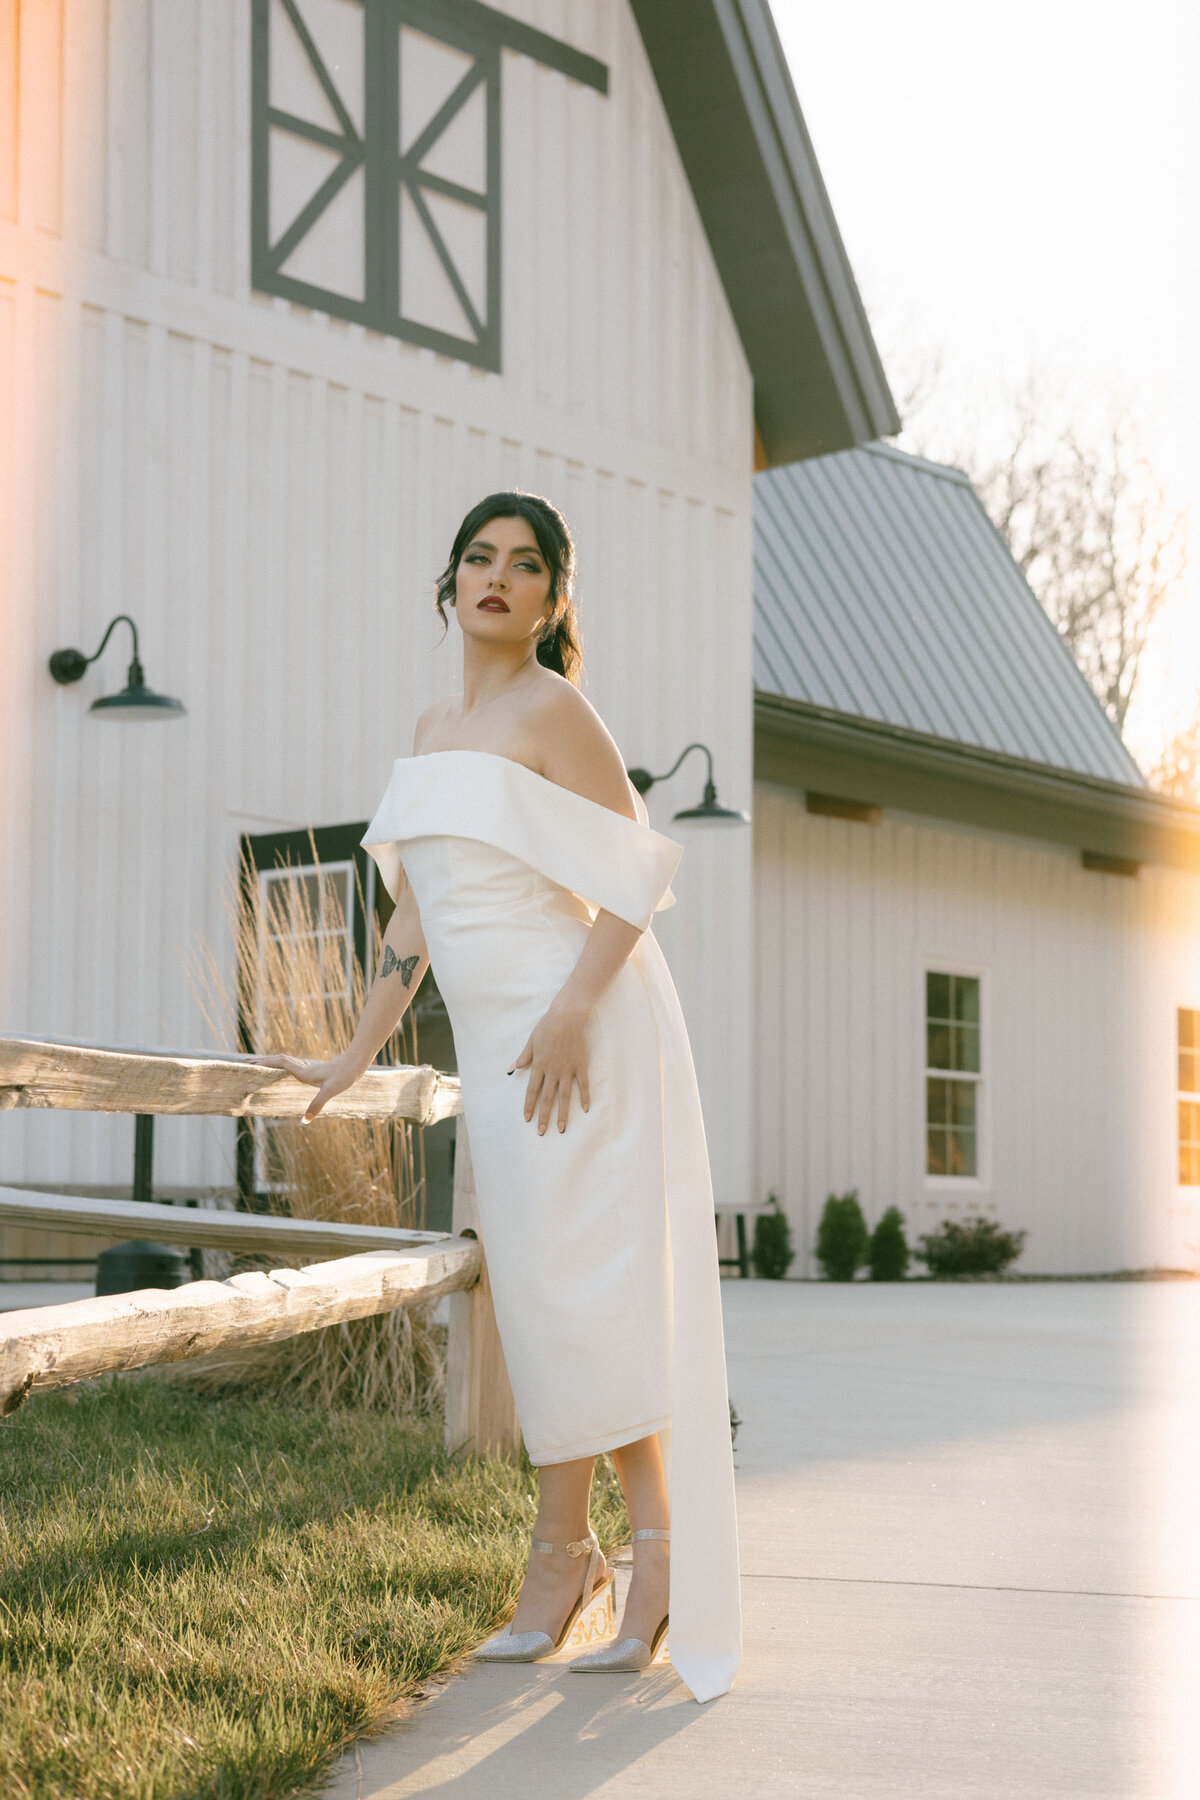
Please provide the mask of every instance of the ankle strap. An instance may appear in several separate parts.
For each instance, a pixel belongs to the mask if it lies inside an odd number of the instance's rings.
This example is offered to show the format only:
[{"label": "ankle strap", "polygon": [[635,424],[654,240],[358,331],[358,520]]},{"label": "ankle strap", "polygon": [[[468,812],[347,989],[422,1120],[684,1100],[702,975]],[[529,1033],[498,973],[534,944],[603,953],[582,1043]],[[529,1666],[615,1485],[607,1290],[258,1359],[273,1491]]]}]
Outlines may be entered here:
[{"label": "ankle strap", "polygon": [[632,1541],[647,1540],[662,1540],[667,1541],[671,1538],[669,1529],[649,1528],[643,1528],[632,1532]]},{"label": "ankle strap", "polygon": [[574,1558],[586,1554],[594,1548],[598,1548],[598,1541],[594,1534],[590,1533],[582,1539],[563,1546],[557,1546],[550,1542],[531,1534],[531,1544],[534,1551],[548,1555],[558,1549],[564,1550],[567,1555]]}]

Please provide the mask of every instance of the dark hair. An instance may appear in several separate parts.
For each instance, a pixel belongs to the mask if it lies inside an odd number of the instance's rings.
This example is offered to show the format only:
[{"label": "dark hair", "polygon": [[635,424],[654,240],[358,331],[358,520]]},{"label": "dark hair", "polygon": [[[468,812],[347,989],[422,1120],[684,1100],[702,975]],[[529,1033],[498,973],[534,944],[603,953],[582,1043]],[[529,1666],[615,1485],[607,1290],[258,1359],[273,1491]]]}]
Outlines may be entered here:
[{"label": "dark hair", "polygon": [[468,512],[457,531],[447,567],[437,580],[435,605],[444,625],[448,626],[445,605],[454,605],[457,570],[465,549],[489,520],[497,518],[520,518],[530,526],[550,574],[550,598],[554,607],[536,647],[537,661],[578,686],[582,670],[582,644],[574,601],[575,549],[567,523],[560,512],[545,498],[521,491],[506,491],[487,496]]}]

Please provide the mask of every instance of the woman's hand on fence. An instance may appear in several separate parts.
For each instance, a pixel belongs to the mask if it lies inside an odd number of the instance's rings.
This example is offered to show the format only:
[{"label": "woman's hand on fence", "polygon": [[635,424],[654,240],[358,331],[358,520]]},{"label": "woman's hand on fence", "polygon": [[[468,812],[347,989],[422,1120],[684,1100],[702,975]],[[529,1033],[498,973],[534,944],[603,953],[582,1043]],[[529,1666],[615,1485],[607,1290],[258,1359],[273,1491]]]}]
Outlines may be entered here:
[{"label": "woman's hand on fence", "polygon": [[530,1071],[524,1106],[525,1119],[529,1121],[540,1100],[538,1126],[539,1136],[545,1133],[557,1098],[559,1132],[565,1130],[570,1106],[572,1083],[578,1085],[581,1104],[585,1112],[589,1110],[588,1055],[586,1032],[588,1010],[561,1005],[556,1002],[543,1015],[508,1071],[511,1075],[519,1068],[528,1067]]},{"label": "woman's hand on fence", "polygon": [[302,1116],[301,1123],[311,1123],[330,1100],[350,1087],[363,1072],[362,1066],[343,1056],[329,1061],[322,1061],[297,1058],[284,1054],[265,1057],[255,1057],[250,1060],[257,1066],[282,1069],[304,1085],[316,1086],[319,1090]]}]

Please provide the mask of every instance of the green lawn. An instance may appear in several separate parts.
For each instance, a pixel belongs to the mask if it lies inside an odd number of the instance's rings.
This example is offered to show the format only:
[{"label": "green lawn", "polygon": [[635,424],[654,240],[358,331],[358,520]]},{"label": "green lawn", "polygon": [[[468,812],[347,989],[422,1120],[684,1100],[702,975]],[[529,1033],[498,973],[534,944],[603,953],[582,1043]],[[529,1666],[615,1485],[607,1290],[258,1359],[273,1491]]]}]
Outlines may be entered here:
[{"label": "green lawn", "polygon": [[[533,1511],[532,1472],[499,1462],[447,1459],[440,1447],[441,1420],[394,1421],[373,1412],[310,1413],[277,1399],[205,1399],[163,1382],[123,1378],[71,1393],[35,1398],[0,1428],[0,1794],[7,1800],[170,1800],[271,1800],[306,1786],[353,1735],[386,1715],[415,1684],[451,1663],[495,1626],[516,1598]],[[620,1541],[625,1517],[609,1464],[598,1483],[592,1519],[606,1549]]]}]

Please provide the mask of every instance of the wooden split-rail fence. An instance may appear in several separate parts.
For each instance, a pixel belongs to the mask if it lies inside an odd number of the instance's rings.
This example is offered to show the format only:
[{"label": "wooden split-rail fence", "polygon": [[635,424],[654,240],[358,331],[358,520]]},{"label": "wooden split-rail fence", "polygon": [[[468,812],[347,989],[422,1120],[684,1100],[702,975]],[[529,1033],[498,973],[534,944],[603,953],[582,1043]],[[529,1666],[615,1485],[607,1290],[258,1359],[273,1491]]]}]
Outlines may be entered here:
[{"label": "wooden split-rail fence", "polygon": [[[427,1066],[373,1067],[324,1109],[323,1117],[400,1119],[424,1125],[458,1114],[452,1230],[446,1234],[115,1199],[76,1197],[0,1186],[0,1224],[113,1238],[144,1237],[184,1246],[330,1258],[288,1267],[0,1314],[0,1416],[11,1415],[32,1392],[69,1385],[107,1372],[181,1361],[240,1345],[280,1340],[318,1327],[451,1295],[446,1380],[446,1439],[449,1449],[508,1454],[520,1441],[516,1414],[496,1327],[477,1224],[473,1175],[458,1080]],[[285,1073],[239,1058],[129,1051],[0,1037],[0,1111],[25,1108],[127,1113],[142,1117],[166,1114],[296,1119],[305,1111],[314,1091]]]}]

